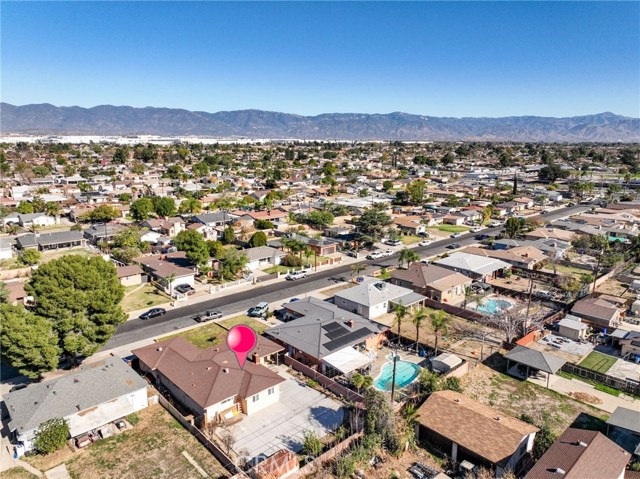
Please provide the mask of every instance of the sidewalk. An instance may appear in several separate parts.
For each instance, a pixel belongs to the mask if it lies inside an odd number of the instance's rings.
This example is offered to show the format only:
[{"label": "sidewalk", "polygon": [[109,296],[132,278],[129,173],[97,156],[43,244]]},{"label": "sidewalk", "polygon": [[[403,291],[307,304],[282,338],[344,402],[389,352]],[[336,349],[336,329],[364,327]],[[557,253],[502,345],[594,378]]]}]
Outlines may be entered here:
[{"label": "sidewalk", "polygon": [[[611,413],[618,407],[640,410],[640,401],[622,394],[618,397],[612,395],[595,389],[595,387],[576,379],[569,379],[556,375],[552,375],[550,379],[549,389],[568,396],[572,393],[584,393],[597,398],[601,401],[601,404],[588,403],[593,406],[604,411]],[[539,379],[529,378],[528,380],[541,386],[546,387],[546,379]]]}]

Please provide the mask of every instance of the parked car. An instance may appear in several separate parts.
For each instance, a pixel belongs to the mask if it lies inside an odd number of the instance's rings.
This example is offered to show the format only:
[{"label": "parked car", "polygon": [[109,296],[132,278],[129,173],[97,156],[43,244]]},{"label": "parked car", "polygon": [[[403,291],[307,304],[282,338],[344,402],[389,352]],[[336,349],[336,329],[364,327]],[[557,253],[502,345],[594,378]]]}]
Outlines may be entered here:
[{"label": "parked car", "polygon": [[380,257],[384,257],[393,256],[391,255],[395,254],[393,250],[386,250],[379,253],[383,256]]},{"label": "parked car", "polygon": [[205,311],[197,314],[194,319],[198,322],[204,322],[212,320],[221,318],[224,314],[219,310],[213,309],[209,309]]},{"label": "parked car", "polygon": [[391,246],[399,246],[403,243],[402,242],[401,240],[393,239],[389,239],[385,241],[384,244]]},{"label": "parked car", "polygon": [[384,255],[382,253],[378,252],[374,252],[366,256],[366,259],[369,260],[376,260],[382,258]]},{"label": "parked car", "polygon": [[551,299],[553,298],[553,294],[547,291],[537,291],[534,293],[534,297],[535,296],[542,299]]},{"label": "parked car", "polygon": [[261,302],[259,303],[253,307],[248,310],[248,316],[253,317],[264,317],[268,314],[269,306],[267,302]]},{"label": "parked car", "polygon": [[548,214],[549,212],[549,210],[543,210],[539,213],[542,215],[544,214]]},{"label": "parked car", "polygon": [[457,232],[452,234],[451,233],[450,238],[456,238],[461,237],[463,233],[461,232]]},{"label": "parked car", "polygon": [[490,236],[486,234],[475,235],[474,239],[478,241],[486,240],[486,239],[490,238]]},{"label": "parked car", "polygon": [[418,244],[418,246],[425,247],[423,246],[427,246],[432,243],[430,242],[432,241],[426,240],[422,241],[421,240]]},{"label": "parked car", "polygon": [[187,296],[192,295],[195,293],[195,289],[191,286],[187,284],[181,284],[177,286],[176,285],[173,289],[175,293],[176,292]]},{"label": "parked car", "polygon": [[141,314],[139,318],[144,320],[162,316],[166,314],[166,310],[163,308],[153,308],[149,310],[142,314]]},{"label": "parked car", "polygon": [[300,270],[298,271],[294,271],[286,275],[285,278],[287,280],[291,280],[291,281],[299,279],[306,278],[308,274],[308,271],[304,270]]},{"label": "parked car", "polygon": [[461,248],[461,245],[457,243],[453,243],[446,246],[447,249],[456,249]]},{"label": "parked car", "polygon": [[470,232],[475,233],[482,231],[485,228],[479,227],[475,227],[471,229]]}]

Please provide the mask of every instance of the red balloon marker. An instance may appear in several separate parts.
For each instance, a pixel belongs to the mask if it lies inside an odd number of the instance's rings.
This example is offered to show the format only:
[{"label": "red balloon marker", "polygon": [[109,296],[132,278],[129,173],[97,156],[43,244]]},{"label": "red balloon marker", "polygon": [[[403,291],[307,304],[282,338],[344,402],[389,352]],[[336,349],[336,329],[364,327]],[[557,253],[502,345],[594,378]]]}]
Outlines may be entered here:
[{"label": "red balloon marker", "polygon": [[248,353],[256,346],[257,340],[257,335],[251,327],[244,325],[237,325],[232,327],[227,334],[226,341],[229,348],[231,350],[235,353],[237,359],[240,367],[243,368]]}]

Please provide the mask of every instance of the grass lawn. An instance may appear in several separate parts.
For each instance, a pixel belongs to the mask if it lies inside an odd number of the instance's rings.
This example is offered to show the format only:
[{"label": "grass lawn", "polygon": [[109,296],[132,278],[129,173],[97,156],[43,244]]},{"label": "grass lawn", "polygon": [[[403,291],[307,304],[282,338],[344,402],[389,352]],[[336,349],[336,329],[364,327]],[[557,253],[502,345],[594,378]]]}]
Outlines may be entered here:
[{"label": "grass lawn", "polygon": [[72,248],[55,250],[42,253],[42,263],[57,259],[64,256],[71,255],[79,255],[85,257],[91,257],[100,255],[96,250],[90,250],[84,247],[75,247],[77,248]]},{"label": "grass lawn", "polygon": [[465,232],[469,231],[472,228],[467,226],[457,225],[444,224],[440,225],[428,228],[428,229],[432,229],[444,232],[452,233]]},{"label": "grass lawn", "polygon": [[407,235],[405,236],[401,236],[400,239],[404,245],[412,245],[417,243],[423,240],[424,238],[417,236],[411,235]]},{"label": "grass lawn", "polygon": [[[569,266],[563,265],[557,265],[556,269],[558,273],[566,274],[567,275],[571,275],[579,280],[582,274],[594,274],[590,270],[586,269],[577,268]],[[547,269],[553,271],[553,267],[547,265]]]},{"label": "grass lawn", "polygon": [[20,467],[15,467],[2,472],[2,479],[36,479],[37,477],[26,470]]},{"label": "grass lawn", "polygon": [[257,320],[246,315],[238,315],[240,316],[233,317],[220,322],[219,324],[225,328],[229,329],[239,324],[243,324],[249,326],[259,335],[263,333],[267,329],[271,327],[267,324]]},{"label": "grass lawn", "polygon": [[593,351],[582,361],[579,364],[581,367],[595,371],[600,373],[605,374],[617,360],[617,358],[594,351]]},{"label": "grass lawn", "polygon": [[227,472],[211,454],[160,405],[154,405],[138,413],[140,420],[135,427],[120,434],[100,441],[75,453],[66,447],[57,453],[46,456],[34,456],[25,459],[40,470],[48,469],[64,462],[72,478],[127,479],[189,479],[202,477],[182,454],[185,450],[207,474],[210,478],[227,477]]},{"label": "grass lawn", "polygon": [[122,307],[125,312],[129,312],[146,308],[150,308],[160,304],[166,303],[171,301],[171,298],[166,294],[157,289],[156,287],[150,284],[146,284],[136,291],[126,295],[121,302]]},{"label": "grass lawn", "polygon": [[210,322],[204,324],[201,326],[193,329],[159,338],[158,341],[169,339],[180,335],[197,347],[203,349],[223,343],[226,337],[227,330],[216,323]]},{"label": "grass lawn", "polygon": [[618,397],[621,393],[621,391],[597,382],[597,381],[592,380],[563,371],[558,371],[556,374],[567,379],[575,379],[593,385],[596,390]]}]

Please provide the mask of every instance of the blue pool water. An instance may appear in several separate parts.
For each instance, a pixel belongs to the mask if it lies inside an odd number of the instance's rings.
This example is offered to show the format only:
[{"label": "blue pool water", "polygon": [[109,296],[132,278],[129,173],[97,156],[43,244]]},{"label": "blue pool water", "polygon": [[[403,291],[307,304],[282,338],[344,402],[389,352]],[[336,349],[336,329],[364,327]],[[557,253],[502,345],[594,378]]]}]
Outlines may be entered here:
[{"label": "blue pool water", "polygon": [[507,310],[514,305],[510,302],[505,300],[495,299],[488,299],[483,301],[481,305],[477,306],[476,311],[482,314],[489,315],[493,315],[503,311]]},{"label": "blue pool water", "polygon": [[[405,387],[416,379],[419,375],[420,367],[412,362],[398,360],[396,364],[396,388],[399,389]],[[383,364],[380,374],[374,381],[374,387],[380,390],[386,391],[390,391],[392,387],[393,367],[393,362]]]}]

